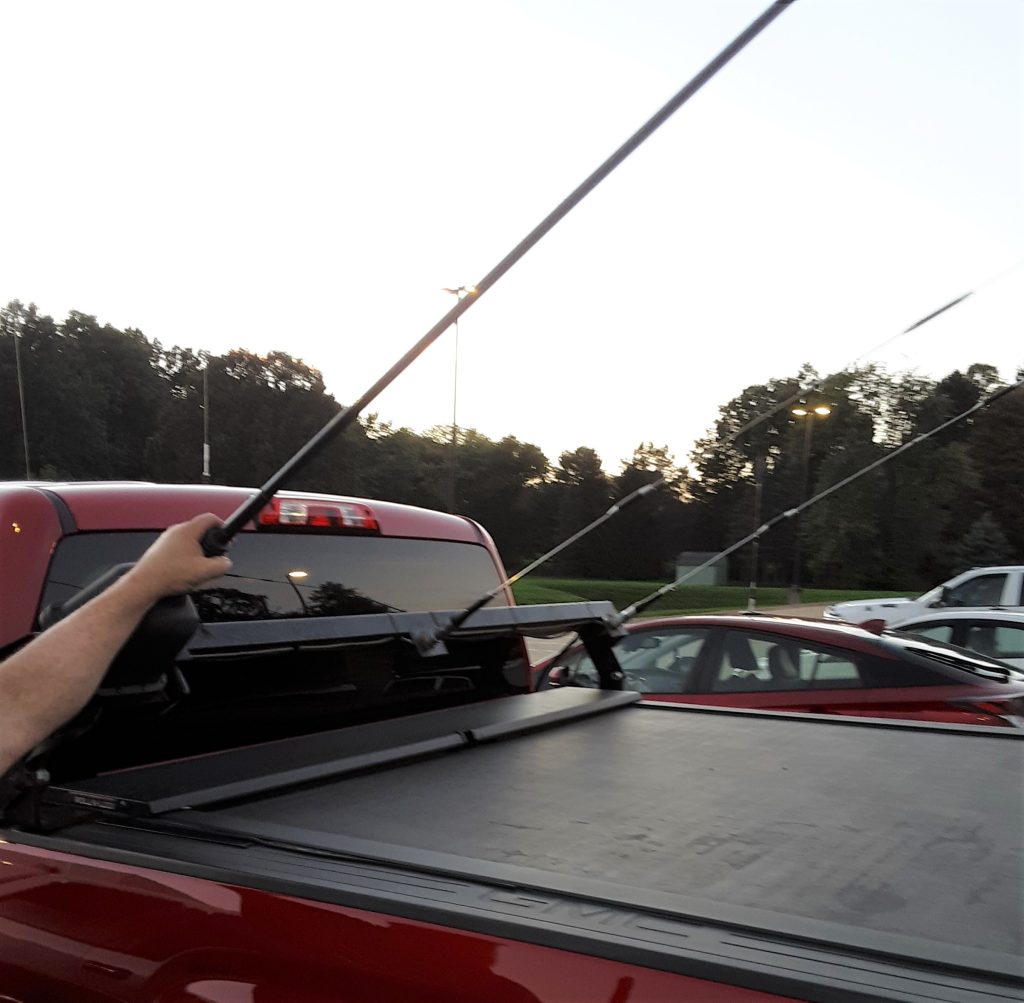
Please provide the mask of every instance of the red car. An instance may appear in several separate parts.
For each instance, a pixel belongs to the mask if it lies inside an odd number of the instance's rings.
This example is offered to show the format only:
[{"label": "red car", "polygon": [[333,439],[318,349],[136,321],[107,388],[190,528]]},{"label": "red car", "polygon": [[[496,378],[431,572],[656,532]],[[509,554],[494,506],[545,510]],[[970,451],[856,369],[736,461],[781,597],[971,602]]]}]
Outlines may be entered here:
[{"label": "red car", "polygon": [[[962,724],[1024,726],[1024,672],[978,653],[920,637],[887,632],[877,635],[857,626],[763,615],[704,615],[645,620],[629,624],[616,652],[626,674],[625,687],[647,694],[652,700],[797,712],[903,718]],[[539,689],[567,686],[597,687],[597,673],[581,645],[534,667],[534,685]]]}]

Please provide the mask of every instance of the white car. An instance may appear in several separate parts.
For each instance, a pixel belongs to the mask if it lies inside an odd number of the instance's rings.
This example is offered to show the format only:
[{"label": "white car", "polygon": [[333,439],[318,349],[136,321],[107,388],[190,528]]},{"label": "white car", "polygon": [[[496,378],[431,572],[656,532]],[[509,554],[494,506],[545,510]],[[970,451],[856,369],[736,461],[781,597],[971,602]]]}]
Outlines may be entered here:
[{"label": "white car", "polygon": [[1024,611],[992,610],[944,609],[916,616],[898,624],[894,629],[902,633],[910,633],[930,639],[953,644],[1000,660],[1012,666],[1024,669]]},{"label": "white car", "polygon": [[826,619],[842,620],[859,625],[870,620],[879,620],[890,626],[902,623],[910,618],[937,608],[988,608],[995,607],[1024,610],[1024,566],[973,568],[915,598],[876,599],[841,602],[828,607],[823,614]]}]

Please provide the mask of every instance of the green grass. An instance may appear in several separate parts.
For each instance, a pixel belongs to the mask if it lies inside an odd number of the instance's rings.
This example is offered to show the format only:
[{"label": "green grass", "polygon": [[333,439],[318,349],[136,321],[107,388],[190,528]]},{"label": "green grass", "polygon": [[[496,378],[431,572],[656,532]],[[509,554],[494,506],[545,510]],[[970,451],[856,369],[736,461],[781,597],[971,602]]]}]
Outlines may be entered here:
[{"label": "green grass", "polygon": [[[613,581],[543,578],[522,579],[513,589],[517,602],[523,604],[573,602],[595,600],[609,600],[619,610],[648,595],[666,583],[655,581]],[[745,586],[713,586],[681,585],[652,605],[648,611],[669,615],[674,614],[739,610],[746,609],[748,590]],[[807,604],[908,595],[913,592],[893,592],[861,590],[814,589],[806,588],[802,591],[802,602]],[[787,588],[757,588],[755,595],[758,607],[784,606],[787,602]]]}]

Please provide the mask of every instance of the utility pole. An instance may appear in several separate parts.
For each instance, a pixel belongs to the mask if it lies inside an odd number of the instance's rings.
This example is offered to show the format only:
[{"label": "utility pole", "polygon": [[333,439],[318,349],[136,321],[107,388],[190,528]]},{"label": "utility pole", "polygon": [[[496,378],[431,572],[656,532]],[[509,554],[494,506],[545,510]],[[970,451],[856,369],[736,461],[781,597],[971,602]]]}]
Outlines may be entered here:
[{"label": "utility pole", "polygon": [[19,399],[22,439],[25,473],[26,480],[32,480],[27,425],[23,375],[20,354],[20,343],[22,336],[20,318],[11,311],[4,310],[0,318],[0,322],[7,321],[3,324],[14,343],[14,349],[17,387]]},{"label": "utility pole", "polygon": [[[756,456],[753,463],[753,471],[755,480],[754,489],[753,528],[755,532],[760,527],[763,484],[766,468],[766,456],[762,454]],[[755,589],[757,585],[759,550],[759,537],[755,537],[752,544],[751,557],[751,570],[747,606],[747,610],[752,612],[756,607]]]},{"label": "utility pole", "polygon": [[[800,506],[807,500],[808,492],[809,467],[814,421],[815,417],[824,420],[832,413],[832,406],[822,403],[813,406],[806,401],[801,401],[791,409],[791,414],[804,422],[804,430],[801,463],[801,476],[799,498]],[[788,596],[788,604],[798,604],[801,599],[801,517],[799,511],[794,520],[794,542],[791,584]]]},{"label": "utility pole", "polygon": [[[454,356],[451,433],[450,446],[449,477],[447,495],[447,508],[450,513],[456,513],[456,486],[458,433],[457,414],[458,363],[459,341],[459,321],[457,317],[453,323],[454,331]],[[460,300],[475,291],[472,286],[459,286],[454,288],[444,287],[441,291],[454,295]]]},{"label": "utility pole", "polygon": [[209,417],[208,373],[209,367],[209,357],[208,353],[203,353],[205,364],[203,370],[203,456],[202,483],[207,484],[211,483],[210,464]]},{"label": "utility pole", "polygon": [[30,465],[24,390],[19,345],[22,335],[17,329],[14,333],[14,342],[17,380],[19,395],[25,469],[26,480],[32,480]]}]

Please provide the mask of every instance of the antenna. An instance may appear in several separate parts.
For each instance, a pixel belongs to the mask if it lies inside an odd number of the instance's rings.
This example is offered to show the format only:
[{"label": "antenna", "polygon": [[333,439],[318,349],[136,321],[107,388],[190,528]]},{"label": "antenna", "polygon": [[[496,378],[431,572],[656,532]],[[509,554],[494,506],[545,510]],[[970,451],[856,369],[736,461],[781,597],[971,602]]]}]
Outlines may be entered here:
[{"label": "antenna", "polygon": [[443,627],[415,639],[416,646],[422,655],[431,652],[440,653],[440,645],[476,612],[516,582],[611,518],[638,499],[651,493],[666,482],[663,476],[635,490],[618,502],[614,503],[606,512],[513,575],[507,578],[484,594],[455,616]]},{"label": "antenna", "polygon": [[357,416],[450,326],[454,323],[516,263],[560,221],[745,47],[796,0],[776,0],[719,53],[539,223],[475,285],[467,288],[469,295],[462,297],[389,369],[351,405],[343,409],[290,458],[253,496],[232,513],[221,527],[213,527],[204,538],[203,547],[209,557],[224,553],[233,537],[264,508],[289,478],[313,458],[327,442],[355,421]]}]

